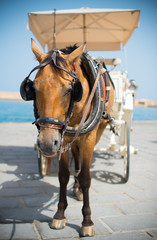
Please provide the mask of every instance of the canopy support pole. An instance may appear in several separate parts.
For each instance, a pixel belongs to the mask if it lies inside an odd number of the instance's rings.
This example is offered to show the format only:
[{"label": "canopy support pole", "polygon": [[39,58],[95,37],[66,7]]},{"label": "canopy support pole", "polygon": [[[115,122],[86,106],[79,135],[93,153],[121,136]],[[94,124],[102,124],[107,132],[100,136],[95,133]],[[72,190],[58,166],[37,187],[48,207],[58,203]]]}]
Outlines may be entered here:
[{"label": "canopy support pole", "polygon": [[123,46],[124,57],[125,71],[127,74],[127,78],[128,76],[128,67],[127,54],[126,46]]},{"label": "canopy support pole", "polygon": [[53,48],[56,48],[56,10],[54,7],[54,15],[53,13],[54,17],[54,26],[53,39]]},{"label": "canopy support pole", "polygon": [[83,14],[83,42],[86,42],[86,27],[85,18],[85,14]]}]

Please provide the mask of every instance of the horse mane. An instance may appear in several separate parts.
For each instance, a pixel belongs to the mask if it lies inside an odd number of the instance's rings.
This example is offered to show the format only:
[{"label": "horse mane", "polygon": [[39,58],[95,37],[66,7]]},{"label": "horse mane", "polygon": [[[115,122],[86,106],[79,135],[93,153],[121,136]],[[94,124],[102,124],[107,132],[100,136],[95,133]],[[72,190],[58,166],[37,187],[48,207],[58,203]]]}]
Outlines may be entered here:
[{"label": "horse mane", "polygon": [[[67,64],[65,59],[61,57],[62,56],[58,53],[60,52],[56,52],[56,64],[61,67],[61,66],[66,67],[67,67]],[[78,48],[77,44],[72,45],[74,46],[68,46],[65,48],[59,50],[64,54],[69,54],[74,51],[74,50]],[[47,58],[46,59],[51,57],[54,51],[54,49],[53,49],[49,51],[48,54]],[[54,66],[56,71],[61,72],[60,71],[60,70],[58,71],[58,67],[57,69],[52,62],[51,66],[52,66],[54,70]]]},{"label": "horse mane", "polygon": [[74,46],[67,46],[66,48],[62,49],[59,50],[65,54],[69,54],[74,51],[74,50],[78,48],[77,44],[72,45]]}]

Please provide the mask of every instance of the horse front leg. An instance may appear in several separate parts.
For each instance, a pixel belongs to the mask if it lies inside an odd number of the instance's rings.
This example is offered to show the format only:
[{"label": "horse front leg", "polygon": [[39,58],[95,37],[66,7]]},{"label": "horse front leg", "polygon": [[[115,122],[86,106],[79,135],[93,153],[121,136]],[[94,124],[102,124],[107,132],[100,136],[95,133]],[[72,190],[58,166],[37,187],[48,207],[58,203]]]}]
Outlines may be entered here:
[{"label": "horse front leg", "polygon": [[74,182],[73,191],[75,196],[78,201],[82,201],[83,200],[83,196],[82,191],[81,191],[79,182],[78,177],[80,170],[80,158],[79,149],[77,145],[75,144],[73,144],[72,149],[71,149],[74,160],[75,169],[74,178]]},{"label": "horse front leg", "polygon": [[[81,161],[81,169],[80,173],[78,177],[80,186],[82,190],[83,196],[83,207],[82,209],[83,219],[81,232],[81,236],[85,237],[86,236],[94,236],[95,234],[94,225],[91,219],[91,210],[89,200],[89,189],[91,184],[90,169],[91,162],[93,154],[94,146],[95,141],[93,141],[93,145],[90,141],[90,146],[87,151],[87,147],[83,152],[83,153]],[[87,142],[86,141],[88,147],[88,140]]]},{"label": "horse front leg", "polygon": [[64,215],[64,212],[67,207],[67,186],[69,179],[69,174],[70,176],[69,169],[69,155],[70,154],[66,153],[64,154],[64,158],[61,158],[59,165],[59,172],[58,176],[59,176],[60,189],[59,198],[58,209],[55,215],[54,216],[51,226],[52,228],[57,229],[61,229],[65,227],[66,223],[66,219]]}]

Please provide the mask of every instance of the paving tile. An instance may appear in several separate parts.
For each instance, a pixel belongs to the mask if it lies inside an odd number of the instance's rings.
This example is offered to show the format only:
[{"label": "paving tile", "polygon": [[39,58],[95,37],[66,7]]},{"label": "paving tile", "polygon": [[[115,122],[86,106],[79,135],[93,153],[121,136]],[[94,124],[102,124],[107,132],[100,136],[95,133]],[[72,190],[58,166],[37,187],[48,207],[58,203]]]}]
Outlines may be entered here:
[{"label": "paving tile", "polygon": [[25,164],[24,166],[20,165],[16,171],[17,175],[19,173],[23,173],[21,174],[25,173],[29,174],[34,173],[38,173],[39,171],[38,170],[38,166],[33,164],[32,167],[30,163],[30,166],[28,163],[27,165]]},{"label": "paving tile", "polygon": [[116,204],[123,212],[127,214],[144,213],[150,213],[157,212],[157,201],[139,201],[141,202],[126,203],[120,204]]},{"label": "paving tile", "polygon": [[[49,185],[48,184],[46,181],[42,181],[40,178],[36,180],[34,179],[35,180],[30,179],[26,180],[28,179],[24,180],[22,180],[20,184],[21,184],[22,187],[42,187],[40,188],[44,187],[43,188]],[[53,182],[52,179],[51,181]],[[52,186],[53,188],[53,185]]]},{"label": "paving tile", "polygon": [[[41,189],[45,192],[44,193],[50,196],[53,196],[54,192],[55,193],[59,194],[59,186],[47,185],[49,186],[45,186],[44,188]],[[59,200],[59,197],[58,198]]]},{"label": "paving tile", "polygon": [[57,206],[58,200],[58,195],[54,194],[50,197],[51,196],[40,196],[36,197],[38,196],[33,197],[29,196],[31,197],[24,197],[23,199],[25,203],[26,206],[29,207],[42,207],[40,208],[48,206],[48,208],[52,207],[53,206],[54,208],[55,203]]},{"label": "paving tile", "polygon": [[80,205],[70,206],[69,204],[65,212],[65,215],[68,221],[75,219],[81,219],[81,221],[83,217],[82,212],[82,207],[83,205],[81,201],[79,204]]},{"label": "paving tile", "polygon": [[10,166],[6,163],[4,164],[0,163],[0,171],[4,172],[11,171],[16,171],[16,169],[18,168],[17,164],[16,166]]},{"label": "paving tile", "polygon": [[[129,232],[127,233],[120,233],[106,234],[106,235],[104,234],[103,236],[99,235],[95,235],[94,237],[90,237],[90,240],[152,240],[152,238],[145,233],[141,232]],[[81,238],[81,240],[85,240],[88,238]]]},{"label": "paving tile", "polygon": [[52,174],[52,176],[46,176],[40,180],[43,182],[48,183],[53,186],[58,187],[59,187],[59,185],[58,174]]},{"label": "paving tile", "polygon": [[133,179],[132,177],[131,182],[131,183],[138,187],[140,189],[144,191],[149,191],[147,190],[155,191],[157,183],[156,181],[153,181],[147,178],[143,177],[139,178],[135,178]]},{"label": "paving tile", "polygon": [[0,239],[3,240],[7,240],[11,239],[13,228],[13,224],[0,224]]},{"label": "paving tile", "polygon": [[6,181],[5,177],[3,180],[5,181],[1,181],[1,179],[0,178],[1,185],[1,189],[4,188],[16,188],[20,187],[20,181],[18,180]]},{"label": "paving tile", "polygon": [[43,240],[50,239],[55,239],[72,238],[77,238],[79,237],[80,227],[77,221],[73,221],[72,223],[68,222],[65,228],[60,230],[51,229],[48,223],[40,223],[38,226],[38,231],[39,231],[41,235]]},{"label": "paving tile", "polygon": [[105,224],[101,224],[103,223],[98,219],[100,218],[97,218],[93,217],[92,219],[94,224],[95,232],[96,235],[103,235],[111,233],[110,232],[106,225]]},{"label": "paving tile", "polygon": [[21,179],[20,176],[15,175],[13,172],[7,173],[0,172],[0,181],[1,185],[0,190],[3,186],[7,186],[9,183],[9,182],[14,185],[15,184],[17,184],[15,183]]},{"label": "paving tile", "polygon": [[118,193],[106,193],[92,194],[90,195],[91,203],[93,202],[98,203],[111,203],[126,202],[132,201],[132,199],[124,193],[120,193],[116,192]]},{"label": "paving tile", "polygon": [[139,168],[140,166],[135,165],[135,167],[131,173],[131,175],[135,178],[137,178],[144,177],[153,182],[156,181],[157,181],[157,175],[155,174],[154,174],[152,170],[153,170],[151,166],[151,168],[149,171],[147,167],[144,167],[146,168],[142,171],[143,170],[139,170]]},{"label": "paving tile", "polygon": [[147,189],[147,191],[143,191],[133,192],[128,191],[128,195],[135,200],[147,201],[149,200],[153,201],[151,200],[155,201],[156,200],[157,202],[157,191],[151,191],[151,189]]},{"label": "paving tile", "polygon": [[150,236],[153,238],[153,237],[156,238],[157,238],[157,229],[155,230],[148,230],[147,232],[149,235]]},{"label": "paving tile", "polygon": [[0,223],[5,223],[22,222],[31,222],[35,220],[42,221],[51,221],[56,211],[57,210],[45,208],[38,208],[32,207],[34,208],[23,208],[5,209],[1,209],[0,214]]},{"label": "paving tile", "polygon": [[31,224],[27,223],[19,224],[15,224],[16,223],[12,224],[0,224],[0,240],[5,240],[16,239],[25,240],[34,239],[32,240],[38,239],[33,229]]},{"label": "paving tile", "polygon": [[93,204],[95,205],[91,204],[92,216],[94,217],[109,216],[114,216],[121,215],[121,212],[115,208],[114,207],[113,205],[103,205],[97,204],[99,205]]},{"label": "paving tile", "polygon": [[16,208],[21,206],[20,202],[18,198],[0,198],[0,208],[8,208],[6,209],[11,208]]},{"label": "paving tile", "polygon": [[15,197],[19,196],[34,195],[41,194],[41,192],[40,188],[34,188],[36,187],[32,188],[34,187],[30,188],[4,188],[0,190],[0,195],[6,197],[11,197],[15,196]]},{"label": "paving tile", "polygon": [[110,227],[114,231],[119,231],[117,232],[123,231],[140,230],[152,228],[157,228],[157,217],[150,214],[146,214],[142,215],[133,215],[121,216],[115,217],[101,218],[102,221]]}]

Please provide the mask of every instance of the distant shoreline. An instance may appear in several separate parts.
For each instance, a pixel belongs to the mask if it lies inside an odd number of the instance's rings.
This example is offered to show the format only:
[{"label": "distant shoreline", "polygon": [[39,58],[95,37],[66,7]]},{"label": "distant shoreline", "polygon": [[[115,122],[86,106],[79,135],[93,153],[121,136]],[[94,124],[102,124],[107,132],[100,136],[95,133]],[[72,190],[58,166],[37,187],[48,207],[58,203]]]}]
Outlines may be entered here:
[{"label": "distant shoreline", "polygon": [[[0,100],[9,100],[22,101],[22,100],[21,96],[19,92],[0,92]],[[139,100],[135,100],[135,106],[140,107],[157,107],[157,102],[155,101],[154,101],[147,99],[141,99]]]},{"label": "distant shoreline", "polygon": [[153,101],[149,99],[143,99],[139,100],[135,100],[135,104],[134,105],[138,107],[157,107],[157,102],[155,101]]},{"label": "distant shoreline", "polygon": [[15,101],[19,100],[17,101],[22,101],[22,100],[21,96],[19,92],[0,92],[0,100],[17,100]]}]

